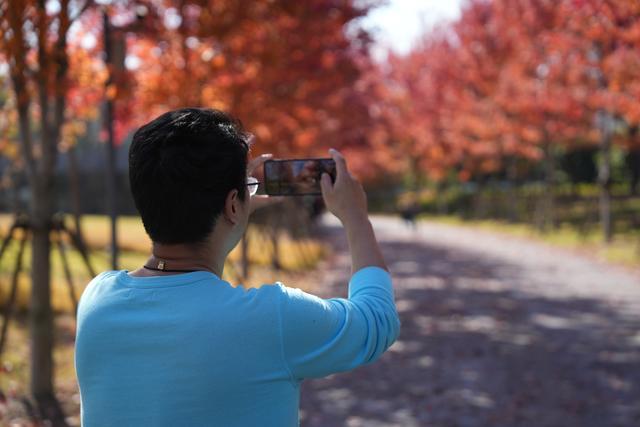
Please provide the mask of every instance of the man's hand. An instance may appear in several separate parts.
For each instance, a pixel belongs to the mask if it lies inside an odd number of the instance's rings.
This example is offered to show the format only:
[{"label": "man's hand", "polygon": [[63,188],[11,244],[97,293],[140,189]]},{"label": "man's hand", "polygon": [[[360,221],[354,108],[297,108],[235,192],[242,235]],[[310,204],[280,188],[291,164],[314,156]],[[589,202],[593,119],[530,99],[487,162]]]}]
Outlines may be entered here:
[{"label": "man's hand", "polygon": [[385,269],[387,268],[374,234],[372,226],[368,218],[366,195],[360,182],[351,175],[347,167],[345,159],[337,150],[331,149],[330,154],[336,163],[337,176],[333,186],[329,175],[324,173],[321,178],[321,186],[323,198],[328,209],[339,218],[345,228],[352,261],[352,274],[364,267],[375,266]]},{"label": "man's hand", "polygon": [[321,179],[321,185],[322,195],[327,209],[335,215],[345,225],[352,222],[362,222],[367,220],[367,202],[366,195],[360,182],[352,176],[347,167],[345,158],[336,149],[330,149],[329,152],[336,164],[336,178],[335,183],[331,184],[331,178],[327,173],[323,173]]},{"label": "man's hand", "polygon": [[[255,195],[250,197],[250,214],[254,212],[257,209],[279,202],[281,202],[284,198],[280,196],[259,195]],[[248,176],[252,176],[254,172],[264,164],[264,162],[272,158],[274,156],[270,154],[263,154],[253,159],[248,163],[247,170]]]}]

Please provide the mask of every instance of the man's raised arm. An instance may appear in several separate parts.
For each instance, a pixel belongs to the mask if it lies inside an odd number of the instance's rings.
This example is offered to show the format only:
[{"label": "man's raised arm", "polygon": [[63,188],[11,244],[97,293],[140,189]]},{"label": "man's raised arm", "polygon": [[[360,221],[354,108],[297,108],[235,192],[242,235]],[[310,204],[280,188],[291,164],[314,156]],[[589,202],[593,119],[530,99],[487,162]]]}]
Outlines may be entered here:
[{"label": "man's raised arm", "polygon": [[366,196],[360,183],[349,173],[344,158],[336,150],[331,150],[331,155],[336,162],[337,176],[333,186],[328,175],[323,175],[321,183],[323,196],[328,209],[340,219],[346,229],[352,261],[352,274],[348,286],[348,298],[333,298],[325,300],[297,289],[284,287],[279,310],[282,332],[283,356],[293,380],[323,376],[333,373],[349,370],[376,361],[397,338],[400,330],[400,323],[395,306],[392,282],[368,218]]},{"label": "man's raised arm", "polygon": [[367,266],[376,266],[388,270],[385,263],[368,217],[366,195],[360,183],[350,174],[344,158],[338,151],[331,149],[330,153],[336,164],[337,176],[333,186],[329,174],[323,174],[321,181],[322,195],[328,210],[334,214],[342,223],[346,231],[352,262],[352,274]]}]

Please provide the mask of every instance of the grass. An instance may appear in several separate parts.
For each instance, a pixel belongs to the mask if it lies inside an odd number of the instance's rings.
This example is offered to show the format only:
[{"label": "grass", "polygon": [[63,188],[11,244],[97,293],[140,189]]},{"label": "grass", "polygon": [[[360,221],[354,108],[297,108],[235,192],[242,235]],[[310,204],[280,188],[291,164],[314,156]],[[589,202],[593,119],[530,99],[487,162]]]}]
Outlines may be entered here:
[{"label": "grass", "polygon": [[483,230],[539,241],[556,246],[580,252],[614,264],[635,268],[640,267],[640,230],[629,229],[617,233],[610,244],[604,244],[601,230],[597,225],[579,229],[569,223],[564,223],[552,231],[540,232],[532,225],[520,223],[512,223],[496,220],[468,220],[452,215],[420,215],[421,219],[459,226],[472,227]]},{"label": "grass", "polygon": [[[8,334],[9,338],[0,363],[0,391],[5,394],[6,399],[4,403],[0,400],[0,426],[27,426],[36,425],[31,422],[21,401],[28,394],[29,374],[29,338],[28,327],[25,315],[20,315],[10,323]],[[80,426],[79,411],[79,396],[74,364],[75,319],[69,314],[56,316],[55,343],[53,358],[55,369],[54,381],[56,393],[64,411],[68,416],[67,421],[70,426]]]},{"label": "grass", "polygon": [[[119,249],[119,267],[130,271],[141,267],[148,258],[151,248],[151,243],[138,216],[119,217],[117,229]],[[327,251],[323,244],[311,239],[293,239],[283,233],[279,235],[278,250],[281,268],[289,273],[303,272],[314,267]],[[274,275],[270,268],[274,251],[269,234],[260,228],[250,225],[247,231],[249,245],[248,254],[251,267],[251,276],[242,284],[247,287],[258,286],[273,280]],[[96,272],[111,270],[110,257],[108,250],[110,243],[110,226],[108,218],[104,216],[88,215],[83,217],[82,228],[87,243],[91,249],[90,260]],[[51,256],[52,268],[52,305],[56,312],[70,312],[72,305],[59,251],[54,245]],[[78,297],[92,278],[78,252],[72,249],[68,241],[64,240],[75,291]],[[0,264],[0,305],[6,300],[14,264],[18,251],[18,242],[14,240],[8,248]],[[28,307],[30,291],[30,268],[31,246],[26,244],[23,262],[23,273],[19,280],[16,308],[23,311]],[[236,273],[241,258],[240,244],[231,252],[222,278],[236,285],[238,278]],[[13,218],[9,215],[0,215],[0,237],[5,237]]]}]

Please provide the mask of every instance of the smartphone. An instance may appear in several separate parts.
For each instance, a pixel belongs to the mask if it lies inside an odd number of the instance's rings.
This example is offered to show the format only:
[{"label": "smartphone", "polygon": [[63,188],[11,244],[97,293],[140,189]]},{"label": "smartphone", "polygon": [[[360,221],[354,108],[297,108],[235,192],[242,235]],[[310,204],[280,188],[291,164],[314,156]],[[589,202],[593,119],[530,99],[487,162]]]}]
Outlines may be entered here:
[{"label": "smartphone", "polygon": [[335,161],[330,158],[308,158],[304,159],[276,160],[267,160],[264,164],[264,183],[265,193],[269,195],[287,195],[291,196],[302,195],[321,195],[320,179],[323,172],[327,172],[331,178],[332,182],[335,182],[336,174],[336,168]]}]

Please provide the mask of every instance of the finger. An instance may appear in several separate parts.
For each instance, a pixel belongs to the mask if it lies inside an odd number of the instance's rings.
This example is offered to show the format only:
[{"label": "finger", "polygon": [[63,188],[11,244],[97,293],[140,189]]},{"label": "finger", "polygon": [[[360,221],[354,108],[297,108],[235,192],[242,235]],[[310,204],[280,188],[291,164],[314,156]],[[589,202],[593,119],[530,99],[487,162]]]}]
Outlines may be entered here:
[{"label": "finger", "polygon": [[336,180],[342,176],[347,176],[348,172],[345,159],[341,153],[336,150],[332,148],[328,151],[336,164],[337,173]]},{"label": "finger", "polygon": [[263,164],[266,161],[273,157],[273,154],[269,153],[265,154],[263,154],[255,158],[250,161],[247,167],[248,170],[253,171]]},{"label": "finger", "polygon": [[267,154],[263,154],[255,158],[250,161],[247,167],[248,174],[250,175],[266,161],[272,158],[273,154],[269,153]]},{"label": "finger", "polygon": [[321,190],[323,197],[326,197],[332,189],[331,179],[328,173],[324,172],[326,173],[322,173],[320,181]]}]

